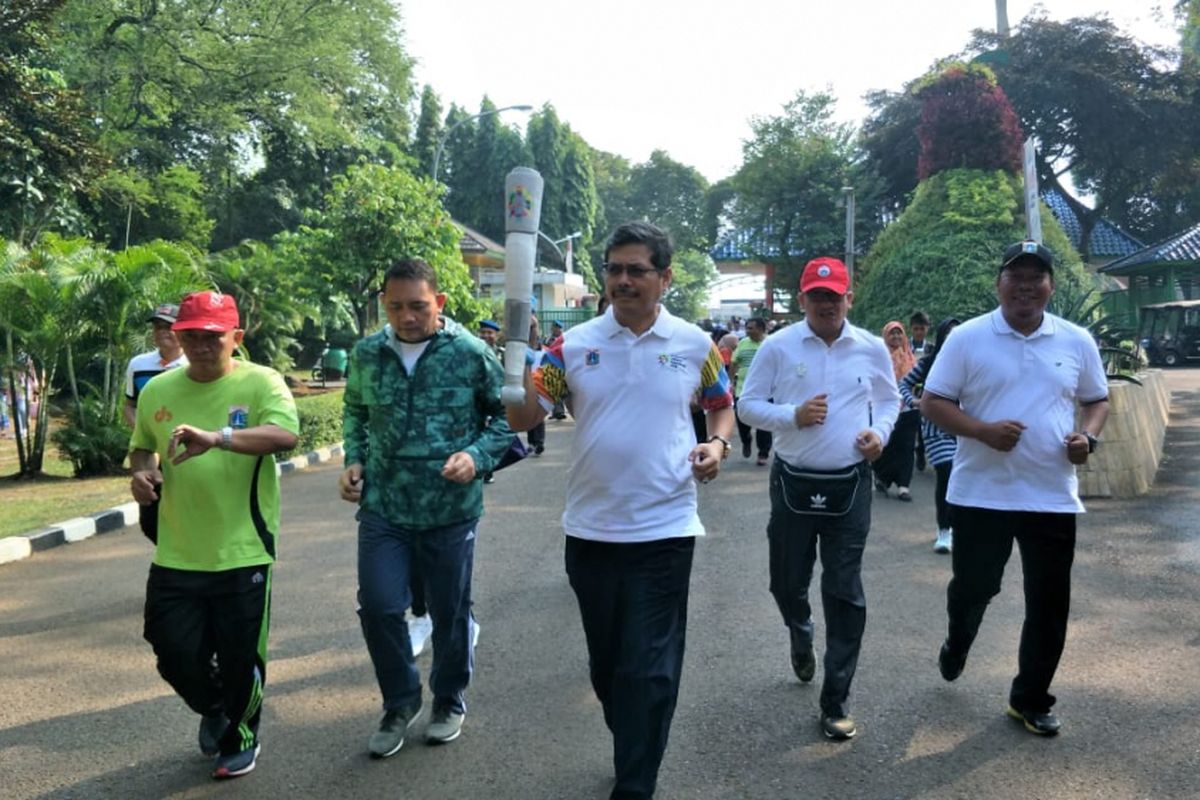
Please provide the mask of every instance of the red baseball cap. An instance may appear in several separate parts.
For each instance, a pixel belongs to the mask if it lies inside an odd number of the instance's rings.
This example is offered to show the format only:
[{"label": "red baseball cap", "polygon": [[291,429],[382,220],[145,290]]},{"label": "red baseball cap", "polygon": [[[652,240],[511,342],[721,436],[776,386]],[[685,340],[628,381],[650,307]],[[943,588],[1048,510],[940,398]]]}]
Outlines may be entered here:
[{"label": "red baseball cap", "polygon": [[232,296],[212,291],[203,291],[187,295],[181,303],[176,321],[172,326],[173,331],[196,329],[222,333],[239,328],[239,316],[235,301]]},{"label": "red baseball cap", "polygon": [[803,271],[800,282],[800,292],[807,292],[816,289],[824,289],[834,292],[839,295],[845,295],[850,288],[850,280],[847,268],[843,262],[835,258],[829,257],[819,257],[808,262]]}]

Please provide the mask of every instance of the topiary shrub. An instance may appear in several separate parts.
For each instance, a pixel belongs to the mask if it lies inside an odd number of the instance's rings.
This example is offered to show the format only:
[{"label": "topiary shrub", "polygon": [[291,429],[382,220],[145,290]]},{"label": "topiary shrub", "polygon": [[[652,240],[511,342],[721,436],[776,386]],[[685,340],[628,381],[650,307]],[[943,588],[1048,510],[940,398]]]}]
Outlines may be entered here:
[{"label": "topiary shrub", "polygon": [[277,458],[283,460],[312,451],[317,448],[327,446],[341,441],[343,436],[343,413],[342,390],[316,395],[295,398],[300,426],[298,445],[293,450],[278,454]]},{"label": "topiary shrub", "polygon": [[[856,276],[852,321],[868,330],[879,331],[889,319],[907,320],[914,309],[924,309],[935,322],[949,315],[964,317],[995,306],[995,286],[1000,256],[1005,246],[1025,237],[1020,179],[1006,172],[962,169],[943,171],[921,182],[904,214],[879,235]],[[1063,230],[1045,206],[1040,206],[1044,243],[1055,255],[1055,281],[1059,291],[1071,293],[1085,292],[1095,284]]]}]

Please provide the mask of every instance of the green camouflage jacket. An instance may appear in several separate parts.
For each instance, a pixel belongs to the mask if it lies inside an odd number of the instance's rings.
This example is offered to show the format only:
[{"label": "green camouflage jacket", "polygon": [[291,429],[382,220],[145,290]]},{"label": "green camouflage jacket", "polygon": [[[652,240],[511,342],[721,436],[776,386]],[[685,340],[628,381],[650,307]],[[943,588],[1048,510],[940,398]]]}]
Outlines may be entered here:
[{"label": "green camouflage jacket", "polygon": [[[407,374],[399,357],[388,343],[389,327],[358,342],[352,350],[344,399],[344,445],[346,465],[363,464],[364,481],[361,507],[400,526],[416,528],[441,527],[483,515],[482,475],[494,467],[514,438],[499,397],[504,378],[503,367],[484,342],[448,320],[446,326],[436,334],[418,360],[411,376]],[[464,450],[474,458],[477,478],[465,485],[451,482],[440,475],[443,464],[450,455]]]}]

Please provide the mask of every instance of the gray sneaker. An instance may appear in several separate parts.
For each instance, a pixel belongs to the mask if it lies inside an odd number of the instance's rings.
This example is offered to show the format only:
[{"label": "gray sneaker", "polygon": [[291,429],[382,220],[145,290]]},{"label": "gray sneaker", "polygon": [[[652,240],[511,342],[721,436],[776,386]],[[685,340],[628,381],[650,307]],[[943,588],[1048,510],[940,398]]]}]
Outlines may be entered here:
[{"label": "gray sneaker", "polygon": [[253,747],[227,756],[220,756],[217,760],[212,775],[213,779],[222,780],[239,777],[253,771],[256,765],[256,758],[260,751],[260,744]]},{"label": "gray sneaker", "polygon": [[421,709],[419,705],[414,709],[393,709],[386,711],[376,732],[371,735],[368,745],[368,749],[372,758],[386,758],[398,752],[404,744],[407,731],[420,716]]},{"label": "gray sneaker", "polygon": [[199,747],[203,755],[210,757],[218,756],[220,749],[219,742],[230,722],[222,711],[214,715],[201,717],[198,734]]},{"label": "gray sneaker", "polygon": [[855,723],[851,717],[847,716],[823,715],[821,721],[822,731],[827,738],[837,741],[847,740],[853,738],[857,732]]},{"label": "gray sneaker", "polygon": [[428,744],[441,744],[448,743],[458,738],[461,732],[465,717],[465,713],[454,711],[448,708],[442,708],[434,711],[431,721],[426,730],[426,739]]}]

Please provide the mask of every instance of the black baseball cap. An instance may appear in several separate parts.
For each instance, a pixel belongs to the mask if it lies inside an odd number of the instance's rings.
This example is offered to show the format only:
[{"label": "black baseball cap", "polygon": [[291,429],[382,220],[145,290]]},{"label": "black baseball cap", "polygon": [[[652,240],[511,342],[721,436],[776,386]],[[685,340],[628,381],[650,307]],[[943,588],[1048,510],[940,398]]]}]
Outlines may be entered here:
[{"label": "black baseball cap", "polygon": [[1001,271],[1011,266],[1016,262],[1023,259],[1031,259],[1053,275],[1053,253],[1041,243],[1031,240],[1024,240],[1010,245],[1004,251],[1000,268]]}]

